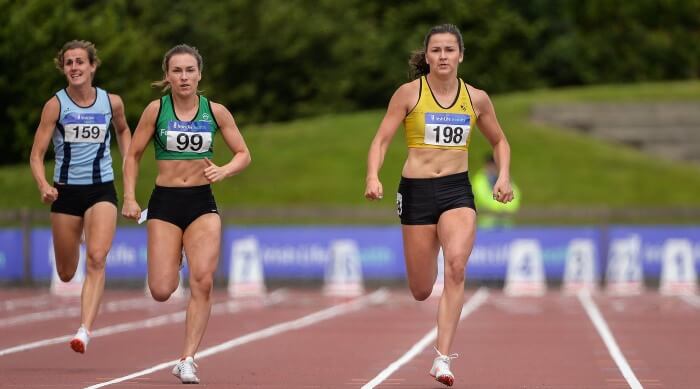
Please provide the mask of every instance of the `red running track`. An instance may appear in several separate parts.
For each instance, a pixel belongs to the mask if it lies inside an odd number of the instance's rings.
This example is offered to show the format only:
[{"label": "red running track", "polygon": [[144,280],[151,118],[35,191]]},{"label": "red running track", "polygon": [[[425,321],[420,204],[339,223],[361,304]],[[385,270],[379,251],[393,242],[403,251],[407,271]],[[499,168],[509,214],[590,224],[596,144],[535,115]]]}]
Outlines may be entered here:
[{"label": "red running track", "polygon": [[[700,388],[700,297],[665,297],[654,292],[628,297],[612,297],[602,293],[594,295],[587,306],[582,298],[553,291],[540,298],[507,297],[498,290],[470,290],[466,291],[467,306],[453,349],[461,356],[452,362],[457,388],[641,388]],[[333,299],[311,290],[277,290],[263,300],[229,300],[223,291],[216,291],[214,311],[197,359],[202,386],[212,388],[443,388],[427,374],[434,356],[432,332],[434,328],[437,300],[414,302],[405,289],[380,290],[358,299]],[[74,312],[80,301],[47,296],[46,291],[0,290],[0,388],[49,388],[157,388],[179,386],[179,381],[170,374],[171,362],[180,355],[184,332],[184,301],[157,303],[144,298],[140,291],[107,291],[86,355],[72,353],[63,337],[71,337],[80,321]]]}]

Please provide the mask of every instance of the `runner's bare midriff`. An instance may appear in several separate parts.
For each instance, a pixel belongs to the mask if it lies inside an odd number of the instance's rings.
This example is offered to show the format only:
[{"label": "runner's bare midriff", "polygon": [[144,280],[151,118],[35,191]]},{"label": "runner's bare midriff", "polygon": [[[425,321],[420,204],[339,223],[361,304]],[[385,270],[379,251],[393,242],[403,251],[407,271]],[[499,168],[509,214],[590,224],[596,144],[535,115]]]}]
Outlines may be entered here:
[{"label": "runner's bare midriff", "polygon": [[402,171],[402,176],[408,178],[432,178],[445,176],[467,171],[468,169],[468,152],[461,150],[427,149],[429,148],[409,148],[407,158]]},{"label": "runner's bare midriff", "polygon": [[210,184],[204,174],[204,170],[208,165],[204,159],[198,159],[196,160],[161,160],[157,161],[158,167],[158,175],[156,179],[156,185],[166,187],[189,187]]}]

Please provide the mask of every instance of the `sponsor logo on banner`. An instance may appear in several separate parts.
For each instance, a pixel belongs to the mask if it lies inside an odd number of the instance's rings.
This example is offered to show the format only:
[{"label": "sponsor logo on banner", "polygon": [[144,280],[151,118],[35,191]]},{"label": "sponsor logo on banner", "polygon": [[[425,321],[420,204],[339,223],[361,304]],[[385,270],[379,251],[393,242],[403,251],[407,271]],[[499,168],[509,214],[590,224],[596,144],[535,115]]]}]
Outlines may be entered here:
[{"label": "sponsor logo on banner", "polygon": [[266,295],[266,288],[264,280],[263,265],[260,253],[259,244],[255,237],[246,237],[233,241],[231,251],[231,261],[229,273],[229,279],[228,292],[231,297],[259,297]]},{"label": "sponsor logo on banner", "polygon": [[606,289],[610,294],[619,295],[633,295],[640,294],[643,289],[643,271],[640,258],[640,254],[641,242],[639,236],[633,235],[626,238],[619,238],[612,241],[610,247],[609,258],[606,276],[607,285]]},{"label": "sponsor logo on banner", "polygon": [[505,293],[510,296],[541,296],[545,294],[546,288],[542,252],[539,242],[533,239],[517,239],[511,243],[505,285]]},{"label": "sponsor logo on banner", "polygon": [[583,290],[591,292],[596,290],[598,285],[598,270],[596,265],[595,246],[594,242],[590,239],[575,239],[570,242],[567,250],[564,274],[563,287],[563,292],[573,294]]},{"label": "sponsor logo on banner", "polygon": [[358,246],[354,240],[346,239],[332,241],[330,249],[331,254],[330,259],[326,267],[323,294],[330,296],[355,297],[364,293],[362,270]]},{"label": "sponsor logo on banner", "polygon": [[660,293],[667,295],[691,295],[697,293],[697,279],[693,249],[691,242],[686,239],[669,239],[665,241],[663,248],[661,277],[660,284]]}]

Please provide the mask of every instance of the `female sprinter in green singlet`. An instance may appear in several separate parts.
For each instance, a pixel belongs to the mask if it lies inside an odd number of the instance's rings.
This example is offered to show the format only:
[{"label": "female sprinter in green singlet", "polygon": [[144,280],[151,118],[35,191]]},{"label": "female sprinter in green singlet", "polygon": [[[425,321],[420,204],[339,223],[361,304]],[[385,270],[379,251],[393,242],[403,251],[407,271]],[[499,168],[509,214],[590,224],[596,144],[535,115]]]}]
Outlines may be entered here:
[{"label": "female sprinter in green singlet", "polygon": [[[171,90],[170,94],[151,102],[144,111],[136,129],[124,165],[124,204],[122,213],[125,217],[138,220],[141,210],[135,198],[135,191],[139,161],[151,137],[155,148],[158,170],[156,185],[148,204],[148,283],[152,296],[159,301],[166,301],[178,286],[181,255],[183,247],[188,261],[191,296],[187,311],[185,344],[181,358],[172,371],[183,383],[199,383],[194,358],[209,319],[214,275],[218,263],[221,240],[221,222],[210,184],[239,173],[250,164],[250,154],[231,113],[221,104],[213,103],[196,93],[202,70],[202,58],[195,48],[180,44],[167,52],[163,60],[164,80],[153,84]],[[220,167],[211,162],[214,135],[217,130],[221,133],[224,141],[234,155],[230,162]]]},{"label": "female sprinter in green singlet", "polygon": [[410,62],[416,79],[399,87],[391,99],[385,116],[369,149],[365,196],[371,200],[382,199],[383,188],[379,178],[379,172],[388,147],[399,125],[404,122],[408,151],[397,196],[397,208],[401,221],[407,275],[410,289],[416,300],[424,300],[431,294],[437,273],[436,259],[441,246],[444,254],[444,288],[438,307],[438,331],[436,348],[437,354],[429,373],[442,383],[450,386],[455,382],[449,361],[457,356],[449,354],[464,301],[464,280],[466,264],[474,243],[476,224],[476,212],[468,172],[468,149],[470,132],[476,124],[492,146],[499,169],[499,177],[493,188],[493,198],[504,203],[514,199],[509,177],[510,148],[496,117],[491,101],[486,93],[467,84],[457,77],[458,67],[462,61],[464,52],[462,36],[457,27],[449,24],[433,27],[426,36],[423,51],[415,53]]}]

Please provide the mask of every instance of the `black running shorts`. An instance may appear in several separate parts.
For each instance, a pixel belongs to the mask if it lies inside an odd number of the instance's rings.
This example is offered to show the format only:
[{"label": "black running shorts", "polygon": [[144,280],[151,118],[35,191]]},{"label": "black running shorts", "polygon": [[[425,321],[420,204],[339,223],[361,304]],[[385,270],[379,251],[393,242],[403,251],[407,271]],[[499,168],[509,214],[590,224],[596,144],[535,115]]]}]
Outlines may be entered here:
[{"label": "black running shorts", "polygon": [[96,184],[77,185],[53,183],[58,192],[58,199],[51,204],[51,212],[56,213],[60,213],[83,217],[86,211],[98,202],[109,202],[117,206],[117,196],[113,181]]},{"label": "black running shorts", "polygon": [[218,213],[218,209],[210,185],[205,185],[190,187],[164,187],[156,185],[149,200],[148,207],[147,219],[159,219],[173,224],[177,226],[183,231],[196,219],[200,216],[209,213]]},{"label": "black running shorts", "polygon": [[435,178],[401,178],[397,195],[397,212],[403,225],[424,225],[437,224],[442,213],[451,209],[465,207],[476,209],[472,189],[467,172],[464,172]]}]

